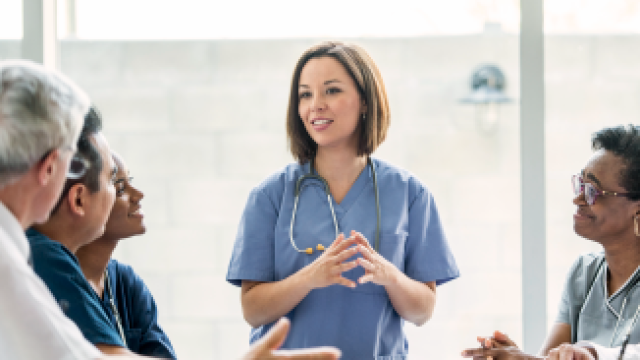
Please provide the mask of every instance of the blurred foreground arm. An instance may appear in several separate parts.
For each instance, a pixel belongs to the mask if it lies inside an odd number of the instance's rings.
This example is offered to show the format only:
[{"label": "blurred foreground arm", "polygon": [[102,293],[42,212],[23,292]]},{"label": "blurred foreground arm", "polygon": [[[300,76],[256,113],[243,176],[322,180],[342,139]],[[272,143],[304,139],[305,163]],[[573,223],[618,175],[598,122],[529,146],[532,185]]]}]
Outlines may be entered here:
[{"label": "blurred foreground arm", "polygon": [[284,342],[290,327],[290,322],[285,318],[281,318],[265,336],[255,343],[249,351],[243,358],[243,360],[334,360],[339,359],[341,355],[340,351],[334,348],[326,347],[296,350],[277,350]]}]

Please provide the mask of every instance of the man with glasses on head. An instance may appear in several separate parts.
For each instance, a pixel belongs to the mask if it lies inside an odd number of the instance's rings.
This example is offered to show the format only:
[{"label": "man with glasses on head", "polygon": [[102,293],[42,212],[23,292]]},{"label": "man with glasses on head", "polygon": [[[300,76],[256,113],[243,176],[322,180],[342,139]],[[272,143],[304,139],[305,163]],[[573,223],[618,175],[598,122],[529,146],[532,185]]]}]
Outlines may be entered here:
[{"label": "man with glasses on head", "polygon": [[63,313],[45,285],[30,267],[30,250],[23,231],[34,223],[46,221],[53,206],[58,198],[66,177],[85,115],[89,107],[89,101],[85,93],[60,74],[47,70],[33,63],[22,61],[0,61],[0,285],[0,359],[89,359],[101,357],[99,351],[85,340],[78,328]]},{"label": "man with glasses on head", "polygon": [[96,290],[92,288],[84,276],[75,253],[80,247],[87,244],[101,236],[115,199],[114,181],[117,167],[113,160],[110,147],[101,132],[102,128],[101,118],[93,106],[86,116],[80,137],[77,144],[78,154],[70,169],[77,170],[77,174],[66,181],[62,193],[47,222],[35,226],[26,232],[32,249],[34,270],[45,282],[67,316],[77,324],[86,339],[97,347],[105,354],[111,354],[113,348],[126,350],[125,345],[118,331],[114,326]]}]

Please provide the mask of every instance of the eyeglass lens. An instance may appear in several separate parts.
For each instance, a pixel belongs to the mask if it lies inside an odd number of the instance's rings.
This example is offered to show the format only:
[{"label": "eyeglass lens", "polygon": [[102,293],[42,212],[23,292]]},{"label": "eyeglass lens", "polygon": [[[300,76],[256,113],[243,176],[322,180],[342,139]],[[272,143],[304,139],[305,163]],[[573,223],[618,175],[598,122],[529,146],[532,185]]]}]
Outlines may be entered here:
[{"label": "eyeglass lens", "polygon": [[589,183],[585,183],[580,175],[574,175],[572,178],[572,184],[575,196],[579,196],[584,191],[585,200],[588,205],[594,205],[597,195],[597,189],[593,185]]}]

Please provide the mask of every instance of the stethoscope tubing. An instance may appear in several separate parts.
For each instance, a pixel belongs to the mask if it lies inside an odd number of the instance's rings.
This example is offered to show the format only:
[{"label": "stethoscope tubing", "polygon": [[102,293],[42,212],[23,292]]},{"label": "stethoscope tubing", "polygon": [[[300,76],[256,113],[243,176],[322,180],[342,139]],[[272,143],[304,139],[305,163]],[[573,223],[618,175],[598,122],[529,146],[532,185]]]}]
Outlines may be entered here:
[{"label": "stethoscope tubing", "polygon": [[[294,197],[294,204],[289,232],[291,245],[297,252],[304,253],[309,253],[305,250],[298,249],[293,236],[293,232],[299,199],[299,195],[306,185],[302,184],[304,180],[310,179],[314,179],[321,182],[326,195],[335,229],[335,236],[338,237],[339,233],[339,228],[332,201],[327,181],[319,175],[313,174],[314,169],[313,160],[310,164],[310,169],[308,173],[298,178],[295,188]],[[367,165],[371,168],[373,181],[376,212],[375,251],[379,252],[380,232],[380,221],[381,217],[379,199],[376,170],[371,158],[367,158]]]},{"label": "stethoscope tubing", "polygon": [[[630,287],[625,296],[619,314],[617,314],[617,319],[615,327],[612,335],[610,341],[610,347],[613,346],[613,343],[617,334],[620,321],[623,317],[623,314],[626,304],[630,292],[640,284],[640,277],[634,280],[634,284]],[[592,283],[588,291],[584,301],[579,310],[577,316],[579,317],[582,313],[587,302],[591,298],[594,286],[598,276],[601,272],[606,271],[605,267],[598,266],[598,270],[595,276],[594,283]],[[637,321],[640,314],[640,304],[632,319],[632,321],[626,332],[627,341],[630,336],[631,332],[635,326]],[[576,321],[576,326],[579,326],[579,321]],[[608,310],[612,311],[609,304],[606,305],[611,309]],[[606,287],[605,289],[605,295],[606,293]]]},{"label": "stethoscope tubing", "polygon": [[116,320],[116,324],[120,335],[126,348],[128,347],[121,320],[119,312],[115,304],[114,299],[114,295],[113,293],[109,275],[107,270],[105,268],[105,276],[107,288],[110,298],[110,304]]}]

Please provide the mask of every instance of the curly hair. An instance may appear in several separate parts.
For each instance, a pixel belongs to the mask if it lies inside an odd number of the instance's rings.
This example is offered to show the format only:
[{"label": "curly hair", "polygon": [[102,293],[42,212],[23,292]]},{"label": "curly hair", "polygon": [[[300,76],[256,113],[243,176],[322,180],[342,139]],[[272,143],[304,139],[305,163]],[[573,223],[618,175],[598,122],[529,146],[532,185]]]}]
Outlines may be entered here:
[{"label": "curly hair", "polygon": [[598,150],[602,149],[609,151],[622,159],[625,165],[619,175],[619,185],[626,189],[630,193],[629,198],[633,200],[640,200],[640,127],[631,124],[625,127],[623,126],[605,128],[593,134],[592,139],[592,150]]}]

